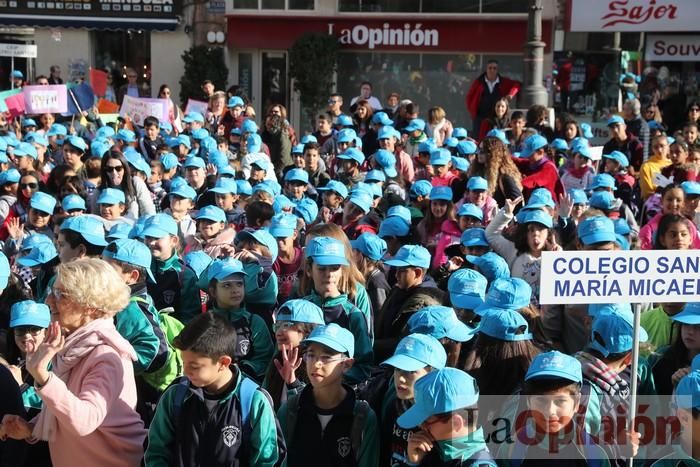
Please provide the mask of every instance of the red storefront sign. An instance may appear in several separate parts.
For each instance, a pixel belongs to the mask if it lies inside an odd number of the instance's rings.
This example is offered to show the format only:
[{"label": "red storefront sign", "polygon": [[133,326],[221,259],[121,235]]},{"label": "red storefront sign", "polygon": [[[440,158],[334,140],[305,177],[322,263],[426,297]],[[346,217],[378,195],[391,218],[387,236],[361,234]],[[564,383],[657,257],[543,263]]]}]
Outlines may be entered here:
[{"label": "red storefront sign", "polygon": [[[425,52],[437,51],[444,52],[521,53],[527,37],[527,19],[503,20],[488,20],[472,18],[456,20],[450,19],[428,19],[421,21],[410,19],[383,19],[335,17],[331,18],[266,16],[228,16],[228,46],[237,49],[289,49],[297,38],[308,32],[324,32],[335,35],[343,48],[372,51],[386,50]],[[552,21],[543,21],[543,41],[547,43],[547,50],[551,41]]]}]

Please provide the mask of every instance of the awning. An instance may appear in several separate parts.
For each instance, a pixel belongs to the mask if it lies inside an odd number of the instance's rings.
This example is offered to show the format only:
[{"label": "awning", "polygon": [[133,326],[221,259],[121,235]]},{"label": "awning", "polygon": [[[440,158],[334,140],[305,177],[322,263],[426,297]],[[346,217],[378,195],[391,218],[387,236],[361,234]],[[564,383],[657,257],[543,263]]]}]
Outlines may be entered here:
[{"label": "awning", "polygon": [[0,26],[31,27],[74,28],[82,28],[98,30],[144,30],[171,31],[175,30],[178,24],[178,17],[153,18],[121,17],[105,16],[101,17],[93,16],[44,15],[32,14],[1,14],[0,19]]}]

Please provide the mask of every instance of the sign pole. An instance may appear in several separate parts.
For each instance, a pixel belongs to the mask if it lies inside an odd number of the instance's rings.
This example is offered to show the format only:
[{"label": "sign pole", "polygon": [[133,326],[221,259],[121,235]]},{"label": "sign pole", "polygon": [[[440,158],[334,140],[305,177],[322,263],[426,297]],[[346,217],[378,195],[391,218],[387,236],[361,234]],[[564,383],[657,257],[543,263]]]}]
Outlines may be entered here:
[{"label": "sign pole", "polygon": [[[15,68],[14,60],[14,56],[12,56],[11,59],[11,73],[14,72],[14,66]],[[10,78],[11,84],[11,89],[14,89],[14,80],[12,76],[11,75],[11,80]]]},{"label": "sign pole", "polygon": [[[634,422],[636,415],[636,408],[638,384],[638,365],[640,341],[639,340],[639,331],[641,324],[641,316],[640,305],[632,306],[634,315],[634,326],[632,356],[631,385],[630,406],[629,431],[635,431]],[[628,466],[633,467],[633,456],[628,461]]]}]

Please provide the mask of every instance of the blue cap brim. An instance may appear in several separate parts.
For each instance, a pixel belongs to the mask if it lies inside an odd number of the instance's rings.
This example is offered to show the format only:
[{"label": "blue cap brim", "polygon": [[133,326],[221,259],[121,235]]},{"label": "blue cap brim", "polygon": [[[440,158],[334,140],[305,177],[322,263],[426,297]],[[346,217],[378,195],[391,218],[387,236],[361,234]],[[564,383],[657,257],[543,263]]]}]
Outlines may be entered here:
[{"label": "blue cap brim", "polygon": [[304,344],[317,343],[325,346],[337,352],[342,353],[349,353],[349,349],[347,349],[338,342],[323,336],[318,336],[311,338],[306,338],[302,343]]},{"label": "blue cap brim", "polygon": [[33,267],[37,266],[41,264],[38,260],[28,255],[28,256],[21,257],[17,259],[17,263],[25,267]]},{"label": "blue cap brim", "polygon": [[330,256],[321,255],[319,256],[313,256],[312,258],[314,263],[321,266],[344,265],[346,266],[349,265],[347,258],[339,256]]},{"label": "blue cap brim", "polygon": [[405,261],[396,259],[389,259],[391,260],[384,261],[384,264],[395,267],[407,267],[411,265]]},{"label": "blue cap brim", "polygon": [[393,178],[397,177],[398,173],[396,169],[394,167],[390,167],[388,168],[384,168],[383,170],[386,176]]},{"label": "blue cap brim", "polygon": [[108,245],[108,242],[106,241],[104,237],[102,237],[94,235],[82,233],[79,232],[83,238],[89,242],[90,244],[98,246],[102,246],[104,247]]},{"label": "blue cap brim", "polygon": [[526,375],[525,381],[529,381],[538,379],[551,378],[559,378],[567,380],[576,383],[582,383],[582,380],[577,378],[573,375],[566,371],[562,371],[554,369],[543,370],[534,372],[530,375]]},{"label": "blue cap brim", "polygon": [[215,222],[226,222],[223,220],[215,218],[212,216],[204,214],[205,215],[198,215],[195,220],[199,221],[200,220],[209,220]]},{"label": "blue cap brim", "polygon": [[158,239],[167,237],[171,235],[175,235],[177,234],[172,234],[164,230],[154,226],[147,226],[141,233],[142,237],[147,237],[158,238]]},{"label": "blue cap brim", "polygon": [[452,304],[456,307],[461,309],[474,310],[479,307],[483,305],[484,301],[480,296],[476,295],[472,295],[456,293],[450,293],[450,297]]},{"label": "blue cap brim", "polygon": [[432,415],[432,411],[428,408],[424,408],[418,404],[415,404],[411,407],[399,417],[396,422],[401,428],[408,429],[416,427],[420,425]]},{"label": "blue cap brim", "polygon": [[452,340],[458,342],[466,342],[472,339],[477,331],[469,328],[466,324],[459,322],[454,324],[456,325],[447,328],[447,337]]},{"label": "blue cap brim", "polygon": [[429,365],[426,363],[406,355],[395,355],[381,363],[381,365],[388,365],[401,370],[411,372],[419,370]]},{"label": "blue cap brim", "polygon": [[463,246],[468,247],[473,247],[478,246],[487,247],[489,246],[488,242],[483,240],[484,239],[470,239],[465,243],[464,241],[462,244]]},{"label": "blue cap brim", "polygon": [[295,231],[295,229],[287,228],[271,228],[269,231],[272,236],[276,238],[287,238],[293,235]]}]

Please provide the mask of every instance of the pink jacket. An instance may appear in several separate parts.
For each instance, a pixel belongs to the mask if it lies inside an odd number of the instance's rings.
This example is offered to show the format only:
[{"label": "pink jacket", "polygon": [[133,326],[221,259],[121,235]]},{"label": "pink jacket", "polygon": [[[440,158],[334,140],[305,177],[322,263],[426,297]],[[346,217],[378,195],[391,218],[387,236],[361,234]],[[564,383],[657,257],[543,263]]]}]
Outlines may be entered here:
[{"label": "pink jacket", "polygon": [[[481,209],[483,213],[483,219],[482,224],[487,227],[488,225],[494,217],[498,211],[498,204],[491,196],[487,196],[485,201]],[[455,212],[459,211],[462,205],[470,202],[465,193],[465,197],[459,200],[455,205]]]},{"label": "pink jacket", "polygon": [[[640,243],[640,249],[645,250],[649,250],[653,249],[654,241],[654,237],[657,231],[660,221],[664,214],[662,213],[657,213],[648,223],[641,227],[639,235]],[[700,236],[692,220],[688,220],[688,224],[693,241],[691,247],[693,249],[700,249]]]},{"label": "pink jacket", "polygon": [[224,245],[233,245],[236,234],[235,230],[229,227],[221,231],[216,237],[212,238],[207,241],[203,240],[199,234],[195,235],[186,250],[187,253],[194,251],[204,251],[209,256],[215,259],[222,255],[222,249]]},{"label": "pink jacket", "polygon": [[461,238],[461,232],[456,221],[450,220],[444,220],[441,226],[441,231],[437,236],[437,243],[434,256],[433,254],[432,268],[437,269],[450,259],[445,254],[445,250],[450,246],[456,243],[459,243]]},{"label": "pink jacket", "polygon": [[[55,467],[95,466],[106,467],[139,467],[143,454],[143,442],[147,433],[140,417],[135,410],[137,398],[133,369],[136,353],[128,342],[120,336],[111,319],[99,319],[91,322],[74,332],[78,346],[90,339],[96,339],[98,344],[72,358],[70,353],[73,334],[68,336],[65,346],[54,359],[54,368],[63,366],[69,367],[60,374],[52,373],[46,384],[36,391],[43,401],[44,407],[36,419],[35,436],[48,439],[52,462]],[[88,333],[83,332],[89,327],[94,332]],[[47,428],[48,438],[42,428]],[[61,363],[62,358],[69,363]]]}]

